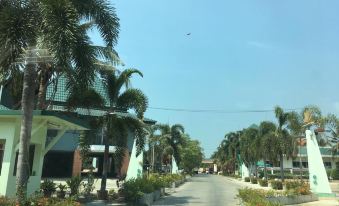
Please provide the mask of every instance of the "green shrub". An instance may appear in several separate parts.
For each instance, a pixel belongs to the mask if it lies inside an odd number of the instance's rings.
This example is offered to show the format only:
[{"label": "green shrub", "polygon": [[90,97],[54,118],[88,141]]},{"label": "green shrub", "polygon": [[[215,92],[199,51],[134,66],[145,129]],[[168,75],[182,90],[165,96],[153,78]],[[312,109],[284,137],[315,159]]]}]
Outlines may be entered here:
[{"label": "green shrub", "polygon": [[267,187],[268,185],[268,181],[264,179],[260,179],[259,181],[259,185],[263,187]]},{"label": "green shrub", "polygon": [[339,162],[336,162],[336,168],[332,170],[331,175],[334,180],[339,180]]},{"label": "green shrub", "polygon": [[282,190],[283,189],[283,185],[281,181],[277,180],[273,180],[272,179],[271,184],[272,189],[278,190]]},{"label": "green shrub", "polygon": [[136,179],[131,179],[127,181],[123,184],[123,186],[122,193],[125,198],[126,201],[131,202],[135,202],[144,194],[141,191],[139,181]]},{"label": "green shrub", "polygon": [[52,193],[54,193],[56,190],[56,185],[53,181],[46,179],[41,183],[40,187],[44,195],[44,197],[51,197]]},{"label": "green shrub", "polygon": [[249,177],[245,177],[245,182],[250,182],[250,178]]},{"label": "green shrub", "polygon": [[306,195],[311,193],[309,184],[307,182],[303,181],[286,181],[285,184],[288,196],[289,195]]},{"label": "green shrub", "polygon": [[236,196],[239,198],[246,204],[243,205],[250,206],[280,206],[280,204],[267,201],[266,196],[267,193],[266,192],[262,190],[258,190],[247,188],[243,189],[239,189],[239,194]]},{"label": "green shrub", "polygon": [[252,185],[253,184],[257,184],[258,182],[256,177],[252,177],[251,180]]},{"label": "green shrub", "polygon": [[119,196],[117,192],[116,193],[114,189],[112,189],[108,191],[109,198],[113,200],[116,200]]},{"label": "green shrub", "polygon": [[81,185],[82,179],[80,176],[75,176],[70,179],[66,181],[67,184],[71,192],[70,194],[71,196],[75,196],[79,194],[79,189]]},{"label": "green shrub", "polygon": [[9,197],[0,196],[0,205],[3,206],[13,206],[17,205],[15,204],[15,200],[13,199],[7,198]]}]

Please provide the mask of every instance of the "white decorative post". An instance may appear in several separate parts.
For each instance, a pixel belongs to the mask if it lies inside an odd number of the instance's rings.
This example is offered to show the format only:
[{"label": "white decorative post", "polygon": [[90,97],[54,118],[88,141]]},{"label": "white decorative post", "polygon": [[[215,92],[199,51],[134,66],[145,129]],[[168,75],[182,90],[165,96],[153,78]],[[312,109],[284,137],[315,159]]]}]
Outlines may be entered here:
[{"label": "white decorative post", "polygon": [[133,179],[140,177],[142,177],[143,171],[143,152],[141,152],[137,157],[136,155],[137,151],[136,146],[136,140],[134,140],[132,151],[130,158],[130,159],[126,176],[126,180]]},{"label": "white decorative post", "polygon": [[307,150],[308,161],[309,173],[309,178],[311,191],[314,193],[321,194],[332,194],[332,193],[328,180],[327,174],[325,169],[320,151],[318,145],[316,137],[314,132],[310,130],[306,130]]},{"label": "white decorative post", "polygon": [[178,172],[178,167],[174,157],[172,155],[172,171],[171,169],[172,173],[173,174],[177,174]]},{"label": "white decorative post", "polygon": [[241,169],[241,175],[243,180],[247,177],[249,177],[249,171],[245,164],[243,163],[242,162]]}]

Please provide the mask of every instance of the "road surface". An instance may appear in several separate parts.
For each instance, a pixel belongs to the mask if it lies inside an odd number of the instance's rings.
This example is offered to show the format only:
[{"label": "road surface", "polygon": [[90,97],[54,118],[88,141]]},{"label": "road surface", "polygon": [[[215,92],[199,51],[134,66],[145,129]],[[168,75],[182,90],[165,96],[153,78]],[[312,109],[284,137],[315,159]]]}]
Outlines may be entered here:
[{"label": "road surface", "polygon": [[242,187],[234,182],[233,182],[222,176],[205,174],[201,174],[193,177],[187,182],[183,185],[178,188],[176,188],[174,193],[157,201],[152,205],[180,205],[190,205],[194,206],[198,205],[200,206],[204,205],[209,206],[233,206],[238,205],[238,201],[239,200],[235,199],[238,193],[238,189]]}]

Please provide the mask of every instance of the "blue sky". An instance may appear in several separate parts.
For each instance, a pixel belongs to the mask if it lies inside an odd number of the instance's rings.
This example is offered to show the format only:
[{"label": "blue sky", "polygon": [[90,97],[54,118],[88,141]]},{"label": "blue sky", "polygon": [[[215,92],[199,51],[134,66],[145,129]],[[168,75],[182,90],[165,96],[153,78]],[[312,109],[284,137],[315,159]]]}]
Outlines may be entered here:
[{"label": "blue sky", "polygon": [[[299,108],[311,104],[318,105],[324,113],[339,113],[339,1],[316,1],[308,0],[302,1],[288,0],[284,1],[254,0],[227,1],[223,0],[136,0],[132,1],[112,0],[120,19],[121,27],[119,42],[116,49],[126,66],[140,69],[144,74],[144,78],[134,77],[132,83],[133,87],[140,88],[148,95],[150,107],[161,107],[199,109],[214,109],[232,111],[271,109],[277,104],[285,108]],[[168,111],[149,109],[145,115],[162,123],[182,123],[191,137],[201,141],[207,157],[211,155],[227,132],[241,129],[264,120],[274,120],[273,112],[257,113],[224,114],[216,113],[195,113]],[[103,43],[95,32],[91,32],[93,42],[97,44]]]}]

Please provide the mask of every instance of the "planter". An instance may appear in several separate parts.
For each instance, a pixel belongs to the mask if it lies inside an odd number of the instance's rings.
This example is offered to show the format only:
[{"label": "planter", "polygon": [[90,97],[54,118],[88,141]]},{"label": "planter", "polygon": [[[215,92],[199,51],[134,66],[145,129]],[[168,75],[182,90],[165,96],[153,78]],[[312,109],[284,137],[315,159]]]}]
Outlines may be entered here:
[{"label": "planter", "polygon": [[165,188],[161,188],[160,190],[161,196],[164,196],[165,194]]},{"label": "planter", "polygon": [[311,194],[309,195],[291,196],[272,197],[268,197],[267,200],[271,202],[278,203],[284,205],[291,205],[298,204],[315,201],[319,200],[319,199],[315,194]]},{"label": "planter", "polygon": [[176,183],[174,182],[171,183],[171,188],[175,188],[176,187]]},{"label": "planter", "polygon": [[105,191],[97,190],[97,196],[99,200],[107,200],[108,198],[108,192],[106,189]]},{"label": "planter", "polygon": [[154,198],[154,194],[152,193],[146,193],[139,199],[138,203],[142,205],[146,205],[148,206],[152,205]]},{"label": "planter", "polygon": [[64,191],[57,191],[57,197],[63,199],[65,198],[66,192]]},{"label": "planter", "polygon": [[160,199],[161,194],[161,190],[157,190],[153,192],[153,195],[154,199],[153,200],[155,201],[159,199]]},{"label": "planter", "polygon": [[175,181],[175,187],[178,187],[181,183],[180,179],[179,181]]}]

